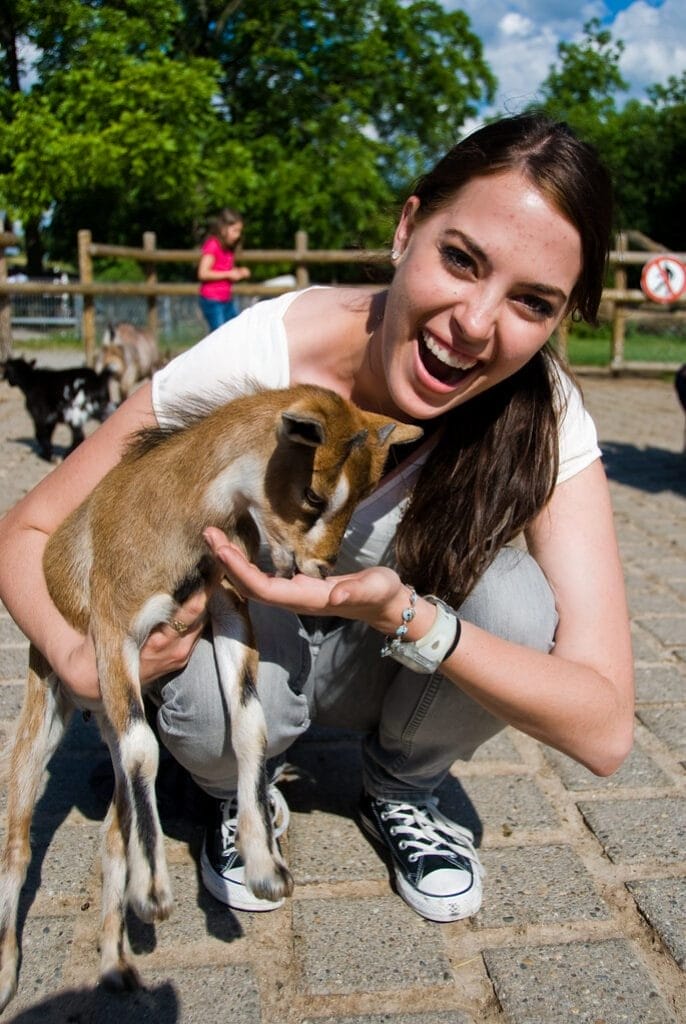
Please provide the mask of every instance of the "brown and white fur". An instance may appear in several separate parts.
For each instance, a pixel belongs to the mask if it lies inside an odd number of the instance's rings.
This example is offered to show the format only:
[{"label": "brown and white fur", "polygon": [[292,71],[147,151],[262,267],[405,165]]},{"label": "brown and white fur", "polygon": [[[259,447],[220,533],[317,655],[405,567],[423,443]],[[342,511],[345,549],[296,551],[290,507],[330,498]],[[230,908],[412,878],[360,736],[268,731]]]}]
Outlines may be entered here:
[{"label": "brown and white fur", "polygon": [[155,337],[125,320],[114,325],[110,324],[105,329],[101,347],[96,356],[96,370],[101,371],[106,368],[111,372],[113,383],[113,392],[110,397],[115,402],[122,401],[128,397],[139,383],[149,377],[161,362],[158,346]]},{"label": "brown and white fur", "polygon": [[[115,774],[114,796],[105,821],[102,854],[101,979],[113,988],[134,988],[140,983],[131,955],[124,923],[127,902],[145,922],[168,917],[172,900],[154,788],[159,753],[155,736],[146,721],[139,678],[139,651],[153,627],[174,619],[182,602],[198,588],[215,584],[209,607],[216,635],[235,660],[227,695],[239,775],[239,835],[248,886],[260,897],[274,900],[292,892],[292,879],[272,836],[265,772],[265,724],[256,686],[258,660],[246,606],[221,578],[223,573],[203,541],[203,528],[218,525],[253,558],[261,539],[268,545],[277,574],[325,576],[331,571],[352,510],[380,479],[390,444],[416,440],[422,430],[359,409],[327,389],[305,385],[241,397],[180,428],[142,431],[120,461],[50,538],[43,562],[51,598],[68,621],[94,639],[103,704],[96,717],[110,750]],[[0,1010],[16,990],[19,954],[16,933],[18,900],[30,858],[29,829],[46,764],[58,745],[74,708],[68,695],[42,655],[32,645],[26,695],[10,756],[6,837],[0,881]]]}]

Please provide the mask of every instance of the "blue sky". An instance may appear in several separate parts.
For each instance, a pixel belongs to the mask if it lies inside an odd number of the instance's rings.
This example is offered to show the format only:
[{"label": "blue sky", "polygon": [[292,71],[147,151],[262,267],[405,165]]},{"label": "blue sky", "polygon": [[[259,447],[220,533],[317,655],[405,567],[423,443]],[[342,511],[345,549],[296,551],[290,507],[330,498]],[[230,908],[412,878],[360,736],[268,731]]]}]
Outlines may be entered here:
[{"label": "blue sky", "polygon": [[516,3],[504,0],[442,0],[446,9],[462,9],[469,16],[473,29],[483,42],[486,58],[499,83],[495,104],[496,110],[514,113],[536,99],[537,90],[556,58],[558,42],[580,40],[584,23],[596,16],[611,30],[614,38],[623,40],[626,46],[619,69],[631,87],[626,95],[646,99],[645,88],[657,82],[665,82],[670,75],[680,76],[686,68],[686,6],[683,0],[520,0]]}]

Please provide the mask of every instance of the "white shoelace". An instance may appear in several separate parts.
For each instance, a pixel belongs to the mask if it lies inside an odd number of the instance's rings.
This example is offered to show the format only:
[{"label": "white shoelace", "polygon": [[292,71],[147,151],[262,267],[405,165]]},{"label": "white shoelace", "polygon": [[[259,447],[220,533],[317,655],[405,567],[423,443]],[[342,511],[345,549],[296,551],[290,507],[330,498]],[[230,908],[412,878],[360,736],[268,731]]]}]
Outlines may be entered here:
[{"label": "white shoelace", "polygon": [[[274,835],[277,839],[287,830],[290,820],[290,811],[287,803],[279,788],[271,784],[268,789]],[[221,833],[225,845],[229,843],[235,845],[235,836],[237,829],[237,820],[238,808],[237,797],[234,795],[222,803],[222,816]]]},{"label": "white shoelace", "polygon": [[473,844],[473,835],[470,830],[455,823],[440,813],[435,802],[428,801],[423,806],[417,806],[406,803],[386,802],[387,810],[380,812],[381,819],[391,823],[390,834],[403,836],[398,843],[400,850],[411,849],[407,860],[414,862],[421,857],[434,855],[439,856],[457,855],[470,861],[479,875],[483,875],[483,869]]}]

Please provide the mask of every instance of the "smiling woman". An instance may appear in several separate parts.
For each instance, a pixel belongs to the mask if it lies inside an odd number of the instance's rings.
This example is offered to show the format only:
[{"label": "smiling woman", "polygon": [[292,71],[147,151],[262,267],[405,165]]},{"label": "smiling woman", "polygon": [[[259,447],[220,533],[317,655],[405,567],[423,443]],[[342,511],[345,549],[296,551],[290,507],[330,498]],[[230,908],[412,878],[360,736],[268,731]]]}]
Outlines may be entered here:
[{"label": "smiling woman", "polygon": [[[249,389],[311,382],[333,389],[365,410],[423,426],[424,438],[391,456],[379,486],[358,505],[342,542],[337,574],[324,578],[271,576],[250,562],[208,521],[204,539],[236,589],[248,599],[261,658],[257,681],[267,717],[270,756],[278,757],[312,720],[359,730],[364,739],[360,824],[392,857],[399,893],[420,915],[445,922],[476,914],[482,899],[481,870],[471,833],[439,812],[434,794],[456,760],[466,758],[507,723],[566,753],[599,774],[611,773],[632,745],[633,692],[628,616],[607,488],[595,430],[572,379],[546,344],[561,317],[573,311],[592,321],[597,311],[609,233],[611,196],[608,178],[594,152],[562,126],[535,115],[493,122],[459,144],[419,182],[403,207],[393,238],[394,277],[388,289],[312,288],[256,304],[165,367],[6,517],[0,530],[0,597],[76,697],[98,697],[97,673],[91,641],[68,628],[48,600],[40,564],[47,537],[117,460],[128,433],[154,421],[167,426],[179,404]],[[201,859],[202,881],[215,896],[233,908],[271,911],[281,902],[258,899],[248,890],[236,837],[236,765],[216,663],[226,638],[202,629],[208,594],[193,594],[177,615],[188,631],[154,630],[141,651],[141,674],[158,706],[157,725],[161,740],[214,800]],[[284,796],[272,785],[272,812],[284,820]],[[508,545],[523,533],[529,550]]]}]

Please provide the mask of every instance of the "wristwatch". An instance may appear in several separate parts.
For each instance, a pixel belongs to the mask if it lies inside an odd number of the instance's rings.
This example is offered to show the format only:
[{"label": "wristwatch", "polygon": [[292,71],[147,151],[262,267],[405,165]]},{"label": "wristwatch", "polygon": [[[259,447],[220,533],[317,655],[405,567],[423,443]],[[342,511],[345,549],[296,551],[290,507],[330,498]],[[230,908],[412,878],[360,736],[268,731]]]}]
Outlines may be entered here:
[{"label": "wristwatch", "polygon": [[433,674],[454,650],[460,638],[461,628],[460,620],[454,610],[434,595],[427,595],[424,599],[436,606],[437,614],[434,623],[426,634],[416,641],[403,641],[400,636],[387,637],[381,652],[381,657],[389,657],[415,672],[422,674]]}]

